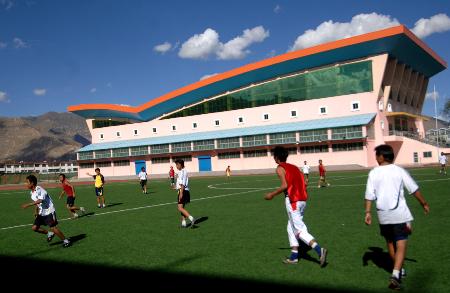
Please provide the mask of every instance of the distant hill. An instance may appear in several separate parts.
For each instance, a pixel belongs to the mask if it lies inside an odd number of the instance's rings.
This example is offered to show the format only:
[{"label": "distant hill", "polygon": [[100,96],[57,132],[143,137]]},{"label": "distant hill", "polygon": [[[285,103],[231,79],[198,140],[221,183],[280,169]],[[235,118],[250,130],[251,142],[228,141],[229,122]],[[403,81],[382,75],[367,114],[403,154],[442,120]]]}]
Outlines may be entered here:
[{"label": "distant hill", "polygon": [[74,114],[70,113],[62,113],[50,112],[40,116],[12,118],[0,117],[0,162],[11,161],[58,161],[75,160],[76,156],[75,151],[83,146],[91,143],[91,137],[85,119]]}]

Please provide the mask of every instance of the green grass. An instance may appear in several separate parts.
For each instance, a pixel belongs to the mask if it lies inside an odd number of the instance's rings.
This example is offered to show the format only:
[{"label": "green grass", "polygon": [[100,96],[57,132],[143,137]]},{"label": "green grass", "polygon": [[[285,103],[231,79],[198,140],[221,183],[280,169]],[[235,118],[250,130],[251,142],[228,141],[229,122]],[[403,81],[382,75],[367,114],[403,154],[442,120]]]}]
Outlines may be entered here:
[{"label": "green grass", "polygon": [[[364,194],[367,172],[329,172],[328,177],[331,187],[316,189],[317,176],[311,175],[310,196],[304,219],[309,231],[321,245],[329,250],[328,265],[323,269],[316,263],[317,255],[311,250],[307,252],[308,258],[302,259],[298,265],[284,265],[280,261],[290,253],[286,229],[287,218],[282,195],[269,202],[263,199],[265,193],[277,187],[280,183],[275,175],[235,176],[228,181],[225,177],[190,178],[192,202],[186,207],[195,217],[204,219],[193,229],[181,229],[179,213],[176,208],[176,193],[169,189],[168,180],[149,180],[149,195],[142,195],[138,182],[109,183],[105,187],[105,197],[109,207],[105,209],[97,209],[93,186],[77,186],[76,205],[86,207],[91,215],[68,221],[69,214],[65,207],[65,200],[58,200],[59,189],[48,189],[55,202],[61,230],[69,237],[77,239],[71,248],[64,249],[59,245],[47,244],[45,236],[31,231],[32,208],[21,210],[20,204],[29,201],[29,193],[25,191],[0,191],[0,256],[23,261],[77,265],[173,275],[186,275],[213,280],[223,279],[335,290],[379,292],[386,290],[389,273],[379,265],[386,252],[384,240],[379,234],[377,221],[370,226],[364,225]],[[432,210],[426,217],[418,203],[412,196],[407,199],[414,216],[413,234],[410,238],[405,266],[408,275],[404,282],[406,292],[445,292],[450,284],[450,254],[446,248],[449,240],[450,177],[439,176],[435,169],[412,169],[411,173],[418,183]],[[93,279],[91,275],[77,274],[76,280]],[[374,253],[370,247],[381,248],[384,253]],[[363,260],[365,256],[369,258],[366,265]]]}]

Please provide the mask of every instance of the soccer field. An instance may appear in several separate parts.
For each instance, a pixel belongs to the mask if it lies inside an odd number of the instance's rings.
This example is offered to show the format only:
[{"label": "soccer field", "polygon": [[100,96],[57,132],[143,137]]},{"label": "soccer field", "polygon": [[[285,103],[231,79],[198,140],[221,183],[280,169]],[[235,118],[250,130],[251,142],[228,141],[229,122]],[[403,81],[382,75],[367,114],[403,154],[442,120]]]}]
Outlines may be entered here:
[{"label": "soccer field", "polygon": [[[61,189],[48,189],[56,205],[60,229],[74,242],[70,248],[63,248],[57,237],[48,245],[45,235],[32,232],[33,208],[21,210],[20,205],[31,200],[28,191],[0,191],[0,254],[3,268],[9,268],[9,274],[23,273],[24,279],[37,268],[50,269],[60,278],[65,278],[65,272],[76,272],[66,283],[77,283],[93,281],[121,284],[119,276],[139,282],[148,282],[148,287],[204,286],[213,284],[217,287],[237,286],[257,288],[283,288],[298,287],[328,291],[380,292],[386,291],[391,270],[384,240],[379,234],[378,222],[373,211],[375,222],[370,226],[364,225],[364,193],[367,176],[366,172],[329,172],[327,177],[332,186],[325,188],[317,189],[317,173],[310,176],[309,199],[304,219],[309,231],[329,252],[327,265],[323,268],[319,267],[316,252],[308,250],[297,265],[284,265],[281,260],[290,254],[286,230],[287,218],[282,194],[271,201],[263,200],[264,194],[280,186],[276,175],[220,177],[190,177],[191,203],[186,207],[199,221],[192,229],[180,228],[180,217],[176,207],[176,192],[170,189],[168,180],[149,180],[148,195],[142,194],[138,181],[131,182],[109,183],[106,177],[105,196],[108,207],[104,209],[97,208],[93,185],[76,186],[76,205],[85,207],[88,214],[77,219],[69,219],[69,213],[65,207],[65,199],[57,200]],[[450,284],[450,253],[446,248],[450,239],[450,177],[439,175],[436,169],[409,169],[430,206],[430,214],[426,216],[418,202],[412,197],[408,197],[408,204],[415,218],[409,243],[405,265],[408,274],[403,283],[406,292],[447,292]]]}]

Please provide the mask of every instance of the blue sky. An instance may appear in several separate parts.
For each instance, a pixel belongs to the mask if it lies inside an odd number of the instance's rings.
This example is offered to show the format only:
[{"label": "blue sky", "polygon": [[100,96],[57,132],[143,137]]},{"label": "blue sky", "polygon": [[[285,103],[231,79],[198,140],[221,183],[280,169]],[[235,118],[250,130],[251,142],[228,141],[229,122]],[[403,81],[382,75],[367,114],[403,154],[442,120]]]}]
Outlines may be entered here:
[{"label": "blue sky", "polygon": [[[136,106],[176,89],[195,82],[206,76],[222,72],[292,50],[310,46],[331,40],[335,37],[357,34],[400,23],[413,30],[439,55],[446,61],[450,62],[450,1],[262,1],[194,1],[82,0],[78,1],[50,0],[0,0],[0,116],[12,117],[38,115],[51,111],[64,112],[68,106],[86,103],[101,103],[124,104]],[[435,84],[438,94],[438,108],[442,108],[445,100],[450,97],[450,71],[445,70],[430,80],[429,92]],[[434,116],[434,101],[428,98],[422,113]]]}]

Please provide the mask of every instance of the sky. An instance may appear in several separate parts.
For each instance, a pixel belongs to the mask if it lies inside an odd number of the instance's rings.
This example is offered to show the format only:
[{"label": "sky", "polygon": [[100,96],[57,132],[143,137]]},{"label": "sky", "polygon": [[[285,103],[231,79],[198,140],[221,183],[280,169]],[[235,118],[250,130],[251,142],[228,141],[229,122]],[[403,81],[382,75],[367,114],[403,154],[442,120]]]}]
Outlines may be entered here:
[{"label": "sky", "polygon": [[[0,117],[36,116],[50,111],[65,112],[70,105],[101,103],[137,106],[177,89],[196,82],[206,77],[291,51],[400,24],[404,24],[446,61],[450,63],[450,1],[421,0],[399,1],[291,1],[241,0],[213,1],[103,0],[0,0]],[[435,97],[439,114],[446,100],[450,99],[450,72],[448,68],[430,79],[427,97],[422,113],[434,117]],[[433,96],[433,86],[437,92]]]}]

